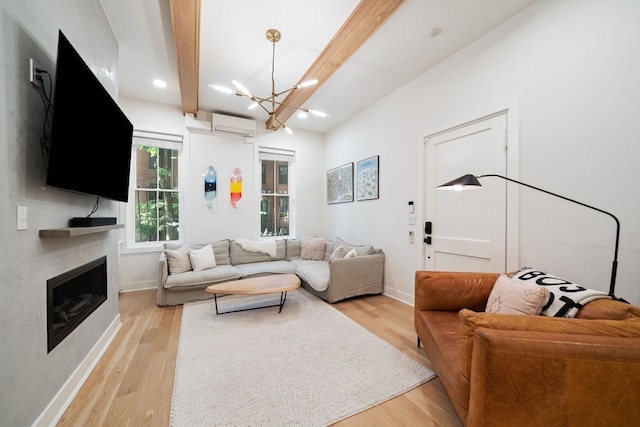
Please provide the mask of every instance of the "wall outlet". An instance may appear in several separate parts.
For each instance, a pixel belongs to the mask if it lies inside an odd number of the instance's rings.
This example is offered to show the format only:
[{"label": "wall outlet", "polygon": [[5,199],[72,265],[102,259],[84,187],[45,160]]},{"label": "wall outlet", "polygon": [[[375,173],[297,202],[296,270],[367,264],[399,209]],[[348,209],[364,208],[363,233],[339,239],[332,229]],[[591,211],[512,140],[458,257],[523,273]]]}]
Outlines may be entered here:
[{"label": "wall outlet", "polygon": [[29,58],[29,80],[33,85],[38,86],[40,86],[39,85],[37,78],[38,74],[37,69],[41,68],[39,66],[33,58]]}]

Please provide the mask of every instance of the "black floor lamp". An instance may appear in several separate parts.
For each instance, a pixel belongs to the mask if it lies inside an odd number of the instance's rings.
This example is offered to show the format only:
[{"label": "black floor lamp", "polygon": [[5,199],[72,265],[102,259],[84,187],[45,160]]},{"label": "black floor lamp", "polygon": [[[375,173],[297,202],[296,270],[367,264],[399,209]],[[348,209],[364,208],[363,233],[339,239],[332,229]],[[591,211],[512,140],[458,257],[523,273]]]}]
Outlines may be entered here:
[{"label": "black floor lamp", "polygon": [[457,190],[479,188],[481,185],[478,179],[486,177],[495,177],[527,187],[565,200],[608,215],[616,221],[616,234],[614,254],[610,283],[609,294],[613,298],[614,294],[617,270],[617,262],[620,232],[620,222],[613,214],[589,205],[531,185],[497,174],[475,175],[467,174],[437,187],[437,189],[450,190]]}]

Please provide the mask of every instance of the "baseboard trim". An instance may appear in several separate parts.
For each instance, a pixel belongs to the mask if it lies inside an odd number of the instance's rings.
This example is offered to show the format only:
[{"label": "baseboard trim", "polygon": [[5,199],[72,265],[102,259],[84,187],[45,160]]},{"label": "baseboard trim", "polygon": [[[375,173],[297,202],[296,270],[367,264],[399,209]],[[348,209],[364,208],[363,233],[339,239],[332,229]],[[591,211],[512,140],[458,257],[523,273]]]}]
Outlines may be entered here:
[{"label": "baseboard trim", "polygon": [[389,297],[411,306],[414,306],[414,296],[391,288],[384,288],[383,294]]},{"label": "baseboard trim", "polygon": [[121,326],[120,317],[119,313],[84,359],[61,388],[49,404],[32,425],[34,427],[54,426],[58,423],[86,380],[97,364],[117,334]]},{"label": "baseboard trim", "polygon": [[120,292],[136,291],[157,288],[158,284],[158,280],[145,280],[147,281],[129,282],[121,283],[119,289]]}]

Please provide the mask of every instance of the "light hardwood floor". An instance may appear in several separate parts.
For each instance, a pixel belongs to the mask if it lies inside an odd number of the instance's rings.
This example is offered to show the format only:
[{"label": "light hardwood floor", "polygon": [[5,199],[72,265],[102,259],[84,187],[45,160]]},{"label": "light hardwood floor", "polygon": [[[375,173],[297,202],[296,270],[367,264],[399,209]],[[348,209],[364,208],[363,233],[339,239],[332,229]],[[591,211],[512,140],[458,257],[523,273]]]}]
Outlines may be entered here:
[{"label": "light hardwood floor", "polygon": [[[170,409],[177,347],[183,306],[169,307],[157,307],[154,289],[120,294],[119,298],[122,328],[59,422],[57,426],[146,426],[161,427],[169,425]],[[370,426],[462,426],[438,377],[419,387],[375,407],[337,423],[338,427]],[[413,308],[386,296],[377,295],[356,298],[336,303],[334,307],[416,360],[431,368],[431,364],[422,348],[418,349],[413,324]]]}]

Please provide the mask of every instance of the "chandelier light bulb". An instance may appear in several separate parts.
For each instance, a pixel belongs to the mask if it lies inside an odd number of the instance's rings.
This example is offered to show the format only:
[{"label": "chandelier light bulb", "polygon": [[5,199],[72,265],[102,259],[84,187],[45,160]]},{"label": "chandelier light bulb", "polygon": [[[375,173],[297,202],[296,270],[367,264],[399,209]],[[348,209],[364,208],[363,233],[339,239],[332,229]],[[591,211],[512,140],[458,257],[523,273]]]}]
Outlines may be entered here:
[{"label": "chandelier light bulb", "polygon": [[234,92],[232,89],[222,86],[211,84],[209,84],[209,88],[225,93],[229,94],[233,94]]},{"label": "chandelier light bulb", "polygon": [[252,110],[258,107],[260,105],[256,102],[254,102],[250,104],[248,108],[250,110]]},{"label": "chandelier light bulb", "polygon": [[247,96],[251,98],[252,96],[251,94],[242,84],[235,80],[232,81],[232,82],[237,89],[242,93]]},{"label": "chandelier light bulb", "polygon": [[303,88],[314,85],[318,83],[318,81],[317,79],[313,79],[301,83],[297,85],[296,86],[297,89]]},{"label": "chandelier light bulb", "polygon": [[301,111],[298,113],[298,117],[302,119],[303,119],[307,118],[308,114],[306,111]]},{"label": "chandelier light bulb", "polygon": [[310,110],[308,111],[315,115],[321,117],[325,118],[330,117],[329,114],[316,110]]},{"label": "chandelier light bulb", "polygon": [[283,124],[282,126],[286,132],[290,135],[294,134],[293,133],[292,130],[288,127],[287,127]]}]

